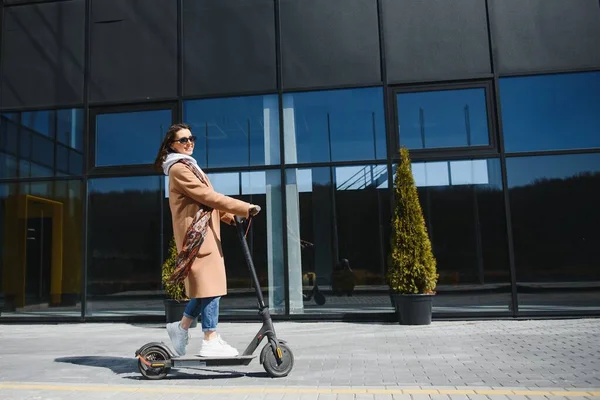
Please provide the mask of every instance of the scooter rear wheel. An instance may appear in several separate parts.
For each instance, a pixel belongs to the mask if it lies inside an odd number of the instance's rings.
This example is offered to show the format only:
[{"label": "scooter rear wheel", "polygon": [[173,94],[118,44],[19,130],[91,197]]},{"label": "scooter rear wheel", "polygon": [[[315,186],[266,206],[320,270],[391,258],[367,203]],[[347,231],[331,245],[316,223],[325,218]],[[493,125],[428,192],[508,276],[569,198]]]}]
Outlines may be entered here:
[{"label": "scooter rear wheel", "polygon": [[[159,380],[165,378],[171,368],[165,367],[152,367],[145,364],[142,360],[138,359],[138,368],[141,374],[146,378],[152,380]],[[150,363],[170,360],[170,357],[165,350],[159,347],[150,347],[142,352],[140,355],[143,359]]]},{"label": "scooter rear wheel", "polygon": [[280,341],[279,344],[282,354],[281,359],[281,364],[278,364],[270,343],[266,344],[261,352],[261,360],[263,360],[263,367],[270,377],[276,378],[287,376],[292,369],[294,364],[294,357],[290,347]]}]

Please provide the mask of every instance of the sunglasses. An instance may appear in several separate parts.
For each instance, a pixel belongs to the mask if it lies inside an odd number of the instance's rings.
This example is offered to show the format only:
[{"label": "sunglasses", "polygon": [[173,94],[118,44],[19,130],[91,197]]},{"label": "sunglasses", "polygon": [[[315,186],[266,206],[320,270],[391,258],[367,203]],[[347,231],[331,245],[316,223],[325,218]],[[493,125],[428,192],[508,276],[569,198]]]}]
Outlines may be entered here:
[{"label": "sunglasses", "polygon": [[185,137],[175,140],[172,141],[174,142],[178,142],[182,144],[184,144],[188,143],[188,140],[192,142],[193,144],[197,139],[197,137],[195,136],[191,136],[189,137]]}]

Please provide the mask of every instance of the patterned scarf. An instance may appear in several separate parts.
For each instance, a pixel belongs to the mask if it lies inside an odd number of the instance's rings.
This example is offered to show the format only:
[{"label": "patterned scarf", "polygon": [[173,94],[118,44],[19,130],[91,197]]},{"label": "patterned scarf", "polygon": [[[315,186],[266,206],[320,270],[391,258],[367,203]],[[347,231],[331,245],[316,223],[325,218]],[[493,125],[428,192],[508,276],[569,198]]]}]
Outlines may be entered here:
[{"label": "patterned scarf", "polygon": [[[194,217],[192,222],[186,232],[182,249],[178,255],[174,271],[169,279],[172,283],[179,284],[187,277],[195,259],[205,238],[212,211],[213,209],[200,203],[200,208]],[[195,166],[188,159],[182,159],[178,161],[186,165],[202,183],[208,186],[208,183],[205,178]]]}]

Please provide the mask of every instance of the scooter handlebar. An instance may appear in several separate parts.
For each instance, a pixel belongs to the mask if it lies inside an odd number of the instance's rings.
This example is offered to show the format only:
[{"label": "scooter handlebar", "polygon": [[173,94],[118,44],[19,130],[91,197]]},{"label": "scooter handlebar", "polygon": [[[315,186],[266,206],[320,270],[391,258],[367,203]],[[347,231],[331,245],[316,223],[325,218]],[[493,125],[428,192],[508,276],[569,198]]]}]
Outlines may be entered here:
[{"label": "scooter handlebar", "polygon": [[243,233],[244,225],[245,224],[249,224],[251,220],[254,217],[251,215],[247,218],[240,217],[238,216],[234,216],[235,224],[236,227],[242,230],[241,232]]},{"label": "scooter handlebar", "polygon": [[249,221],[254,217],[261,211],[261,207],[259,206],[254,206],[255,210],[255,213],[252,213],[252,209],[251,211],[248,218],[243,218],[236,215],[234,218],[236,225],[240,225],[245,221],[243,220]]}]

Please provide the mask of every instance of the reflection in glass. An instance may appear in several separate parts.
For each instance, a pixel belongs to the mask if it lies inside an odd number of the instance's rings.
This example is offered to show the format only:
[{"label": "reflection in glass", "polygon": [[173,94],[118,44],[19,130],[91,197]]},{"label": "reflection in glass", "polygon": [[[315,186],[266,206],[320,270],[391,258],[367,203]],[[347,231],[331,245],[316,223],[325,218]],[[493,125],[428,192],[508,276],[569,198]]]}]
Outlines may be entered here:
[{"label": "reflection in glass", "polygon": [[[439,277],[436,296],[434,300],[434,312],[479,311],[508,311],[511,298],[509,267],[506,238],[504,202],[499,159],[487,160],[466,160],[431,162],[416,162],[411,165],[413,173],[438,269]],[[469,293],[470,299],[464,296]]]},{"label": "reflection in glass", "polygon": [[184,105],[184,119],[192,128],[193,134],[199,137],[195,150],[195,156],[200,166],[209,167],[225,167],[267,165],[278,164],[280,160],[279,131],[279,111],[277,95],[243,97],[186,101]]},{"label": "reflection in glass", "polygon": [[63,110],[37,111],[14,113],[4,113],[0,115],[0,178],[66,176],[82,174],[83,156],[82,148],[83,134],[83,113],[81,109],[64,109]]},{"label": "reflection in glass", "polygon": [[83,132],[83,110],[57,110],[56,113],[57,126],[56,137],[57,141],[61,143],[66,147],[68,147],[82,151],[83,149],[83,139],[82,135],[76,135],[72,132]]},{"label": "reflection in glass", "polygon": [[172,121],[172,112],[169,108],[165,110],[141,111],[125,113],[110,113],[96,115],[96,133],[95,162],[96,166],[133,165],[154,163],[157,151]]},{"label": "reflection in glass", "polygon": [[[208,176],[216,192],[261,206],[262,211],[252,222],[247,238],[260,284],[272,313],[285,313],[285,288],[283,256],[281,190],[281,174],[279,170],[226,173],[209,173]],[[227,276],[228,295],[222,298],[220,307],[223,313],[256,313],[256,296],[235,227],[221,224],[221,236]],[[172,226],[166,229],[168,237],[172,237]],[[168,179],[165,186],[165,197],[168,197]],[[165,225],[171,225],[170,216]],[[169,207],[168,200],[165,200],[165,208]]]},{"label": "reflection in glass", "polygon": [[82,213],[81,182],[77,180],[55,182],[36,182],[5,184],[0,184],[0,241],[1,245],[0,272],[0,297],[5,298],[1,316],[34,315],[41,317],[56,314],[71,316],[81,316],[80,297],[82,273]]},{"label": "reflection in glass", "polygon": [[[371,312],[379,310],[389,311],[391,305],[384,280],[385,262],[389,238],[389,200],[387,186],[387,168],[384,164],[346,167],[325,167],[306,169],[287,169],[286,174],[286,186],[289,276],[291,313],[313,312],[317,313],[338,312]],[[319,304],[317,292],[325,297],[325,304]]]},{"label": "reflection in glass", "polygon": [[385,128],[382,87],[298,93],[288,93],[283,95],[285,147],[285,159],[287,164],[317,162],[386,159]]},{"label": "reflection in glass", "polygon": [[164,311],[161,278],[162,253],[161,238],[161,178],[157,176],[140,177],[111,178],[93,179],[89,181],[88,250],[89,251],[87,281],[88,304],[86,315],[99,315],[150,314],[163,315]]},{"label": "reflection in glass", "polygon": [[531,311],[563,310],[567,308],[582,309],[600,309],[600,270],[597,263],[600,258],[600,213],[597,208],[600,203],[600,154],[580,154],[572,155],[507,158],[507,176],[509,188],[517,281],[519,296],[520,310]]},{"label": "reflection in glass", "polygon": [[500,78],[500,95],[502,110],[502,120],[506,152],[600,148],[600,75],[600,71],[596,72],[532,76],[528,77]]},{"label": "reflection in glass", "polygon": [[474,88],[472,89],[450,90],[404,93],[396,95],[400,144],[410,149],[426,149],[452,147],[484,146],[489,144],[488,121],[487,117],[485,88]]}]

